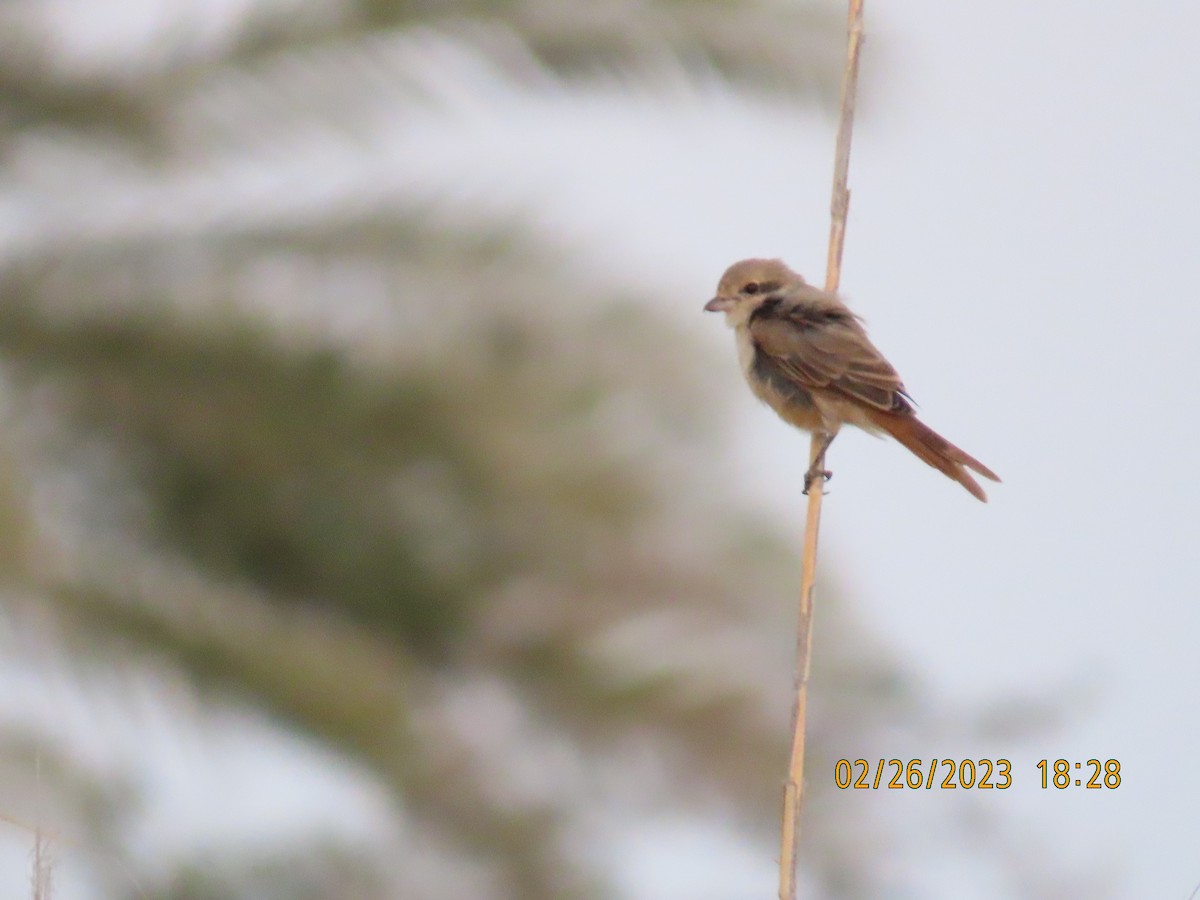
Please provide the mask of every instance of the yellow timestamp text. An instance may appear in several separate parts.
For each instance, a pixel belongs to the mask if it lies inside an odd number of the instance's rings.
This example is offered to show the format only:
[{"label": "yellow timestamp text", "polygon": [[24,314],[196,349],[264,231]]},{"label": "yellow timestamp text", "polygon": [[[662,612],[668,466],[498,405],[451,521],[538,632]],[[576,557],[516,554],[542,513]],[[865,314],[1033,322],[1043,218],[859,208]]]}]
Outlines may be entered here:
[{"label": "yellow timestamp text", "polygon": [[1012,784],[1012,765],[1009,759],[919,759],[837,760],[834,767],[835,786],[841,789],[926,789],[1008,789]]},{"label": "yellow timestamp text", "polygon": [[1088,789],[1116,789],[1121,785],[1122,779],[1120,762],[1115,759],[1101,760],[1092,758],[1082,762],[1063,759],[1050,760],[1042,759],[1036,764],[1040,774],[1040,786],[1044,789],[1055,788],[1061,790],[1074,787]]}]

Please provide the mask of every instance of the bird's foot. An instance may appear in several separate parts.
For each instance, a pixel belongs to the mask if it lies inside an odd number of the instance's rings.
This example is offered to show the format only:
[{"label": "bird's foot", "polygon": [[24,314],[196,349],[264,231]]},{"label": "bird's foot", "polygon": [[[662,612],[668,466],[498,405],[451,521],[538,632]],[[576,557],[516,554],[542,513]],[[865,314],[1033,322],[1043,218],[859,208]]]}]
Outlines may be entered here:
[{"label": "bird's foot", "polygon": [[808,495],[814,481],[819,477],[824,483],[832,479],[833,473],[829,470],[820,468],[814,465],[807,470],[804,476],[804,485],[803,494]]}]

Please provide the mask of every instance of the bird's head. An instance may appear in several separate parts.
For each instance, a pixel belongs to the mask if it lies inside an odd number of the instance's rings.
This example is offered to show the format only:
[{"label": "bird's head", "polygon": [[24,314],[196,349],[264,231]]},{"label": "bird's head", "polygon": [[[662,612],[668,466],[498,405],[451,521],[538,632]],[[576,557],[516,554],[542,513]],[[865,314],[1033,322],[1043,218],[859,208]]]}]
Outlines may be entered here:
[{"label": "bird's head", "polygon": [[804,279],[779,259],[745,259],[729,267],[720,280],[716,294],[704,307],[706,311],[726,313],[727,321],[733,323],[743,319],[767,297],[806,283]]}]

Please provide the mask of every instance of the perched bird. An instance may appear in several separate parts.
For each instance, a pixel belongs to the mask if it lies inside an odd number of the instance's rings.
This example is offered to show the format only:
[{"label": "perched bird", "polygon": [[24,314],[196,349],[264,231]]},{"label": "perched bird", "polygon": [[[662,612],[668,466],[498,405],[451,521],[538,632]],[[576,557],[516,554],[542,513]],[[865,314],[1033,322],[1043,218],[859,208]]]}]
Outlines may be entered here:
[{"label": "perched bird", "polygon": [[860,320],[837,295],[810,285],[780,260],[746,259],[731,266],[721,278],[716,296],[705,305],[705,311],[724,312],[727,324],[735,330],[740,364],[752,391],[788,423],[817,435],[820,441],[817,454],[805,477],[805,494],[816,477],[832,477],[823,467],[825,452],[843,424],[850,424],[872,433],[886,432],[931,466],[956,481],[982,502],[988,498],[967,469],[994,481],[1000,480],[991,470],[919,421],[898,373],[870,341]]}]

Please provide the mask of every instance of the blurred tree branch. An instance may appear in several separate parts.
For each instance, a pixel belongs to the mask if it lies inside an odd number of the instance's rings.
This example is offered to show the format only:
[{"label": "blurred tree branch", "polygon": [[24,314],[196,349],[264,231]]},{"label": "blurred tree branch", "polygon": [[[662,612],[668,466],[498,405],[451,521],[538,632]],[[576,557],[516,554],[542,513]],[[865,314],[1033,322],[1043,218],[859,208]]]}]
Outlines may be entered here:
[{"label": "blurred tree branch", "polygon": [[[824,6],[665,0],[404,3],[301,0],[254,4],[225,31],[195,35],[170,20],[137,53],[85,67],[56,53],[60,36],[37,3],[4,10],[10,44],[27,48],[0,63],[0,205],[15,211],[0,247],[0,392],[7,416],[0,480],[3,575],[26,607],[54,623],[34,664],[63,669],[86,685],[101,671],[149,681],[173,672],[208,703],[244,702],[281,727],[328,746],[392,796],[397,819],[418,826],[455,860],[436,896],[551,898],[602,896],[611,886],[579,835],[590,833],[599,771],[644,802],[695,812],[732,809],[752,831],[770,819],[786,739],[763,697],[773,682],[759,649],[787,614],[763,601],[779,595],[785,557],[777,540],[755,538],[710,487],[717,420],[703,354],[641,302],[581,276],[519,223],[447,226],[395,193],[349,196],[336,184],[298,211],[289,197],[243,177],[328,140],[357,139],[368,116],[440,103],[447,78],[429,48],[449,44],[504,74],[512,91],[571,90],[590,80],[651,90],[678,77],[734,80],[746,90],[785,89],[814,100],[831,96],[841,17]],[[850,740],[887,728],[899,697],[919,728],[921,704],[898,666],[856,648],[816,724]],[[153,889],[163,896],[263,896],[263,883],[303,898],[286,862],[237,858],[229,866],[185,860]],[[859,843],[834,827],[813,840],[814,869],[824,884],[874,885]],[[395,897],[398,874],[380,857],[345,896]],[[316,885],[344,870],[345,855],[298,850],[291,862]],[[428,846],[411,838],[402,849],[405,868],[429,863]],[[647,749],[670,764],[650,775],[636,762]],[[840,646],[867,646],[853,627]]]}]

